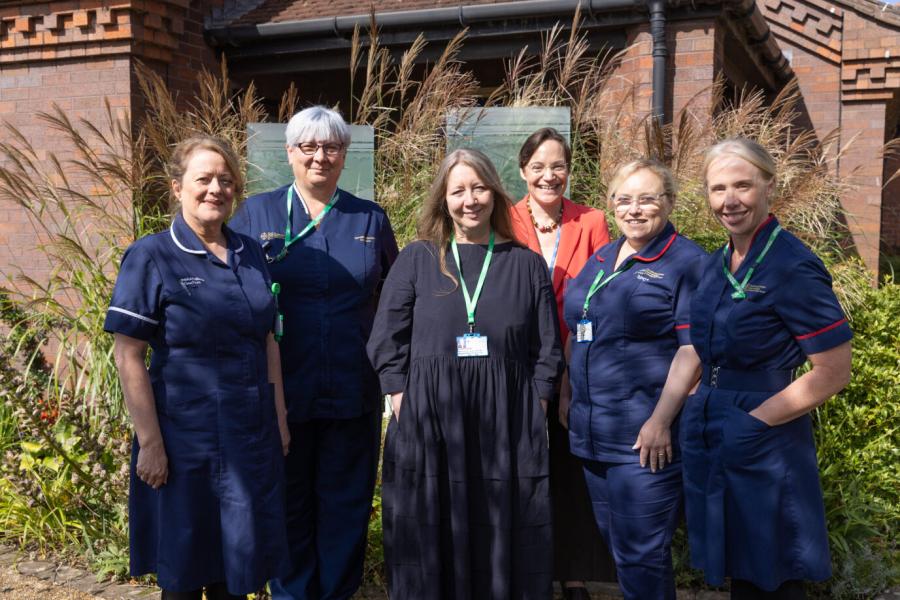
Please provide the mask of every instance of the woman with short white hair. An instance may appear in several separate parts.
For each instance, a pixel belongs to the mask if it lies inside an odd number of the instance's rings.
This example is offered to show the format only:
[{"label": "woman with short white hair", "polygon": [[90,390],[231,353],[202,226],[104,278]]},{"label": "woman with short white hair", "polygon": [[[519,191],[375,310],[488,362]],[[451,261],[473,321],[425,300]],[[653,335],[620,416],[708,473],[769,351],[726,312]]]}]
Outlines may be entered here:
[{"label": "woman with short white hair", "polygon": [[294,115],[286,128],[286,152],[295,178],[292,184],[248,198],[229,225],[259,241],[266,254],[278,301],[284,386],[292,441],[286,464],[287,484],[287,521],[292,572],[270,584],[274,599],[345,599],[351,597],[361,582],[367,528],[373,493],[380,436],[380,393],[378,381],[365,353],[380,286],[399,250],[386,214],[378,205],[337,188],[351,140],[350,128],[338,112],[322,106],[313,106]]}]

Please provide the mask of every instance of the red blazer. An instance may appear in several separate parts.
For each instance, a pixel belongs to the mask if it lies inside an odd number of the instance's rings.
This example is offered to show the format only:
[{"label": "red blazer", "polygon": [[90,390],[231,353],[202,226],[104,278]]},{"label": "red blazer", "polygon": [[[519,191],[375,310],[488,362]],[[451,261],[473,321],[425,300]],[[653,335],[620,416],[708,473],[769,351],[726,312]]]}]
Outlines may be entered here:
[{"label": "red blazer", "polygon": [[[557,300],[557,306],[562,343],[565,343],[569,332],[563,317],[563,295],[566,280],[573,278],[577,275],[590,257],[600,248],[610,242],[607,221],[602,211],[574,203],[564,197],[562,201],[564,207],[559,246],[552,276],[553,290]],[[512,206],[510,211],[513,231],[519,242],[541,255],[540,244],[530,218],[525,199]]]}]

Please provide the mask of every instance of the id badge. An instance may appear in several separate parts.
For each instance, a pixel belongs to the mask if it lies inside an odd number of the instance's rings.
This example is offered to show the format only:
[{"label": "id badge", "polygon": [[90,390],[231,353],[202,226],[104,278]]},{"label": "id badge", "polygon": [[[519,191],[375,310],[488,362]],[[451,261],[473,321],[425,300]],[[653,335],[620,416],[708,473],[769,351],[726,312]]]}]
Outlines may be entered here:
[{"label": "id badge", "polygon": [[577,322],[576,333],[576,341],[579,343],[587,343],[593,341],[592,322],[586,318]]},{"label": "id badge", "polygon": [[477,333],[471,333],[456,337],[457,345],[457,357],[471,357],[488,356],[487,337]]}]

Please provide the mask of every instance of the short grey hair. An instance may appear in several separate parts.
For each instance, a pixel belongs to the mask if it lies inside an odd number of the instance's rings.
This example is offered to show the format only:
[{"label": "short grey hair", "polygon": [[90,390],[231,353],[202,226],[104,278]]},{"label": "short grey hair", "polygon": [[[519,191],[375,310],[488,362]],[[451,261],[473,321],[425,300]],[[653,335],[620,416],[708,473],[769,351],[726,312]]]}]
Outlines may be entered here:
[{"label": "short grey hair", "polygon": [[334,110],[321,105],[317,105],[305,109],[295,114],[290,120],[286,128],[285,136],[287,145],[292,145],[305,141],[339,141],[345,149],[351,144],[351,132],[349,126],[340,114]]}]

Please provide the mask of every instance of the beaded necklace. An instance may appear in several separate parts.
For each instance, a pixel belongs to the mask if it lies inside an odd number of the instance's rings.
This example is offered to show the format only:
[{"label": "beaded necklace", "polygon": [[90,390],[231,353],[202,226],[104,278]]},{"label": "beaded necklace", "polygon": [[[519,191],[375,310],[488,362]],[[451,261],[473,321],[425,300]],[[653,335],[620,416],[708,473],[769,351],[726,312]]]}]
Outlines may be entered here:
[{"label": "beaded necklace", "polygon": [[539,225],[535,219],[530,203],[530,199],[526,199],[526,205],[533,227],[542,233],[548,233],[557,229],[561,223],[563,215],[563,204],[561,203],[558,217],[550,225],[544,226]]}]

